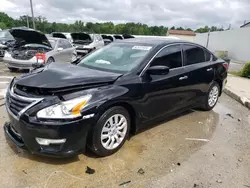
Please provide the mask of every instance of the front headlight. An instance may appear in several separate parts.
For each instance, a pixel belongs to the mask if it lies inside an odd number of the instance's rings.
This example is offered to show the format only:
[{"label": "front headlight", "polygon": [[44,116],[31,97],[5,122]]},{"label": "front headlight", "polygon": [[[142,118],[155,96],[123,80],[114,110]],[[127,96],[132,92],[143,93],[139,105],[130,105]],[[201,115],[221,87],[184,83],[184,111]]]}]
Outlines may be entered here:
[{"label": "front headlight", "polygon": [[76,118],[81,116],[81,110],[85,107],[86,107],[88,101],[90,100],[91,96],[92,95],[88,95],[81,97],[70,100],[63,102],[45,108],[41,110],[37,113],[37,117],[39,118],[54,119],[69,119]]}]

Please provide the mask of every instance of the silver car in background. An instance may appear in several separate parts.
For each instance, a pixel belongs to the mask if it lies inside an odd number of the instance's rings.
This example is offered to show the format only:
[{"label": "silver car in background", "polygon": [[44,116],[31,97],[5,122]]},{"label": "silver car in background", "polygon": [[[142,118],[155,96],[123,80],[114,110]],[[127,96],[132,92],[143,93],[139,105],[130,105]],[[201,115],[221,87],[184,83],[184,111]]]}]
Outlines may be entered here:
[{"label": "silver car in background", "polygon": [[64,32],[53,32],[49,35],[52,37],[59,38],[63,38],[69,40],[72,44],[73,40],[71,34],[72,33]]},{"label": "silver car in background", "polygon": [[45,64],[50,63],[55,61],[67,63],[75,61],[77,57],[76,50],[67,39],[55,38],[47,38],[43,33],[30,29],[10,29],[9,31],[16,41],[14,46],[6,51],[3,58],[4,63],[6,63],[10,71],[16,71],[19,69],[27,69],[32,70],[35,64]]},{"label": "silver car in background", "polygon": [[93,34],[83,33],[79,32],[81,33],[71,33],[72,40],[73,40],[72,44],[76,47],[76,49],[78,56],[83,56],[93,51],[93,50],[102,48],[104,46],[104,42],[102,36],[98,34]]}]

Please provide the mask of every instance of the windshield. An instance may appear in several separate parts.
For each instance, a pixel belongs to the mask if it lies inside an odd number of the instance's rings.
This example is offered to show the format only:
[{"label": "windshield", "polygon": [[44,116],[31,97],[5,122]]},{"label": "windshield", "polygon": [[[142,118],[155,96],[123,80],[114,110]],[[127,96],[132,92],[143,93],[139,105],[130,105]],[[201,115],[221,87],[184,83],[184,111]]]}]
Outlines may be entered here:
[{"label": "windshield", "polygon": [[3,38],[14,39],[13,36],[8,32],[10,31],[0,31],[0,38]]},{"label": "windshield", "polygon": [[56,40],[49,39],[49,41],[53,49],[54,49],[56,42]]},{"label": "windshield", "polygon": [[152,48],[152,46],[146,46],[131,44],[117,43],[113,43],[99,50],[94,52],[82,60],[78,65],[79,66],[86,66],[90,68],[94,68],[103,70],[119,72],[126,72],[130,71],[138,65],[141,61],[149,52]]}]

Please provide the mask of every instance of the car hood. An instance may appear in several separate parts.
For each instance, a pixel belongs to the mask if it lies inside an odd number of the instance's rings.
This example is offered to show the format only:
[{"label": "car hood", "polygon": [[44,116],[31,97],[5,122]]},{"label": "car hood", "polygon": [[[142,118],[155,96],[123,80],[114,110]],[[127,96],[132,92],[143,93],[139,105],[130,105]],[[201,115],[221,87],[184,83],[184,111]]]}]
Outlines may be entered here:
[{"label": "car hood", "polygon": [[46,36],[42,33],[41,32],[30,29],[10,29],[9,31],[14,38],[17,39],[17,44],[19,40],[20,41],[24,41],[27,45],[28,44],[32,43],[45,45],[51,48],[51,45]]},{"label": "car hood", "polygon": [[57,89],[71,87],[69,88],[80,86],[88,86],[107,83],[111,83],[115,81],[122,74],[96,70],[74,65],[63,63],[51,63],[51,64],[42,69],[38,69],[31,73],[20,77],[15,81],[15,84],[26,87],[31,87],[45,89]]}]

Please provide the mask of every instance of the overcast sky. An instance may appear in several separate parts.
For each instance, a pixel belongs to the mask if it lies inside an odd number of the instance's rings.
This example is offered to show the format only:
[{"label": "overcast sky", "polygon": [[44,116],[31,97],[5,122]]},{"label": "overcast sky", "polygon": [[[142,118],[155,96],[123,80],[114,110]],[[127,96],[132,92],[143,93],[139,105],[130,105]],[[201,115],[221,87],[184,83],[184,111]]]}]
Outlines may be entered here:
[{"label": "overcast sky", "polygon": [[[250,0],[33,0],[34,14],[37,16],[41,15],[47,18],[50,22],[54,21],[59,22],[72,23],[77,20],[96,22],[102,22],[111,21],[115,23],[136,22],[145,23],[151,25],[163,25],[169,27],[174,26],[178,26],[195,28],[207,25],[224,26],[225,29],[231,24],[235,28],[243,24],[244,20],[250,21]],[[27,14],[31,15],[30,10],[29,0],[1,0],[0,10],[15,18]]]}]

